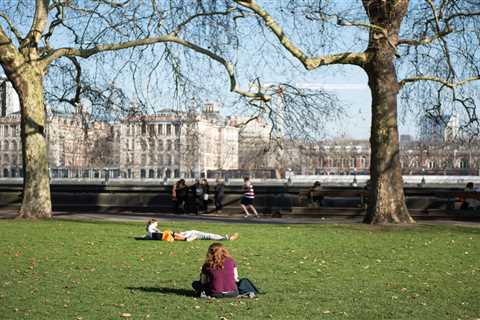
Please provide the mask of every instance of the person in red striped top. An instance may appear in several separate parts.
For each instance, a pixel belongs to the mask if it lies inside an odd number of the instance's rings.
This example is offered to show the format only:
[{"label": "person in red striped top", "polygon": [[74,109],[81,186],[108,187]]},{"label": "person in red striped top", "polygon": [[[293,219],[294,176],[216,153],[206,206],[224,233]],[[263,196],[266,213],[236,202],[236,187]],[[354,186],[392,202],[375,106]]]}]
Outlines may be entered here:
[{"label": "person in red striped top", "polygon": [[[244,219],[245,218],[247,218],[253,215],[258,218],[259,216],[254,206],[253,205],[253,201],[255,197],[254,189],[249,177],[245,175],[244,179],[243,190],[243,195],[241,199],[240,204],[241,207],[245,213]],[[250,214],[248,208],[249,210],[250,208],[253,213],[254,214]]]}]

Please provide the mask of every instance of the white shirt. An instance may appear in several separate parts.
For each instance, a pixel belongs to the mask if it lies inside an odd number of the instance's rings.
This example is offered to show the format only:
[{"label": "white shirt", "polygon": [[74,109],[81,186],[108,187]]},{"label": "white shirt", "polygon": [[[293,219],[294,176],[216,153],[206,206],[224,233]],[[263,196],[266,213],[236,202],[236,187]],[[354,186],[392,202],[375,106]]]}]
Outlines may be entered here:
[{"label": "white shirt", "polygon": [[147,228],[147,238],[151,239],[152,237],[153,239],[153,233],[161,233],[161,231],[157,228],[158,224],[156,223],[151,223]]}]

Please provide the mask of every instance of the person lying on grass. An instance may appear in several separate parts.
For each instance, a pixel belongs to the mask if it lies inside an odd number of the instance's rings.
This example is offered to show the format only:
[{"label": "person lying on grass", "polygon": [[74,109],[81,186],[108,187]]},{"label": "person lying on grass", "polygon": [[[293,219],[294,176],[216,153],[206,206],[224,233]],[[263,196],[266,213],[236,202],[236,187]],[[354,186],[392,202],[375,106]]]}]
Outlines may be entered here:
[{"label": "person lying on grass", "polygon": [[238,275],[236,263],[227,250],[221,243],[214,243],[209,246],[205,263],[203,264],[200,276],[200,281],[195,281],[192,283],[192,287],[200,297],[206,297],[208,296],[217,298],[228,297],[236,297],[240,294],[237,287]]},{"label": "person lying on grass", "polygon": [[238,239],[239,237],[238,233],[234,233],[233,235],[221,235],[194,230],[190,230],[178,232],[174,232],[169,230],[164,230],[162,231],[158,229],[158,221],[155,219],[150,219],[147,223],[146,229],[147,233],[146,238],[151,240],[182,241],[205,240],[223,241],[228,240],[232,241]]}]

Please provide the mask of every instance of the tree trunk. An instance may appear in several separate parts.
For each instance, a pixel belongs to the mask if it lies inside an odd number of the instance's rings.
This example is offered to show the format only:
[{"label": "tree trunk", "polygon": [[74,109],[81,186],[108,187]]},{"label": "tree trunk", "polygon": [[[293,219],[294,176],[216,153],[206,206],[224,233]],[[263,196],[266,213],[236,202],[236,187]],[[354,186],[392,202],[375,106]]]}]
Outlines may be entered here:
[{"label": "tree trunk", "polygon": [[395,58],[395,47],[398,37],[399,28],[408,7],[408,1],[390,1],[364,0],[364,4],[370,19],[371,24],[382,27],[385,33],[371,29],[368,51],[371,56],[364,68],[368,75],[372,98],[372,117],[370,142],[371,146],[371,166],[370,170],[371,180],[367,213],[365,222],[374,224],[395,223],[415,223],[411,217],[406,206],[400,160],[397,115],[397,97],[399,89],[394,62]]},{"label": "tree trunk", "polygon": [[15,72],[7,75],[19,95],[21,108],[21,130],[23,165],[23,198],[21,207],[17,217],[21,218],[50,218],[52,213],[48,164],[46,132],[46,114],[44,105],[43,84],[43,74],[34,67],[30,67],[23,65],[21,72]]}]

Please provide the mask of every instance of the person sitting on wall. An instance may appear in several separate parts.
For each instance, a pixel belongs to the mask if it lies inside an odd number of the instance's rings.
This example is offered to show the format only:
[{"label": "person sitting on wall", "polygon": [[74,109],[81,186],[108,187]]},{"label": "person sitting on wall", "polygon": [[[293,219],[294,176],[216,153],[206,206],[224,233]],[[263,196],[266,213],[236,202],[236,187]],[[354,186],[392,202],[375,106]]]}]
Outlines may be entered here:
[{"label": "person sitting on wall", "polygon": [[323,198],[324,198],[323,195],[320,194],[322,190],[322,187],[320,182],[319,181],[315,181],[312,187],[309,189],[308,196],[310,204],[314,206],[322,206]]},{"label": "person sitting on wall", "polygon": [[[475,209],[480,208],[480,200],[479,200],[475,198],[468,198],[468,196],[464,196],[466,197],[461,198],[461,204],[460,209],[464,210],[471,209]],[[465,187],[464,191],[469,193],[472,192],[472,193],[478,191],[478,189],[475,189],[474,184],[473,182],[468,182]]]}]

